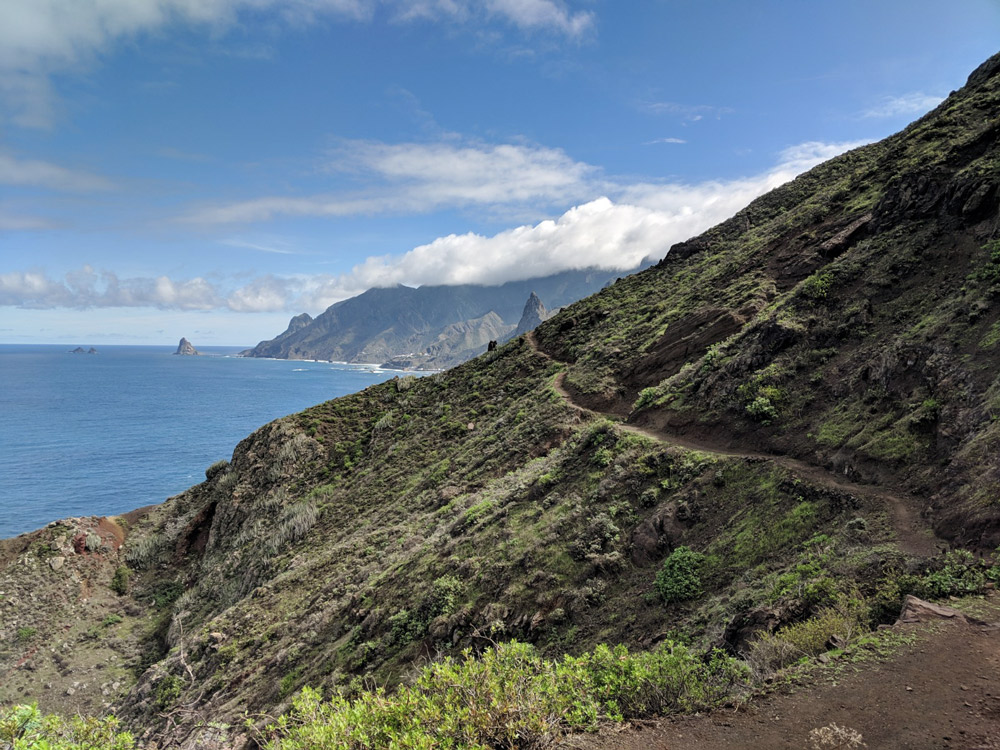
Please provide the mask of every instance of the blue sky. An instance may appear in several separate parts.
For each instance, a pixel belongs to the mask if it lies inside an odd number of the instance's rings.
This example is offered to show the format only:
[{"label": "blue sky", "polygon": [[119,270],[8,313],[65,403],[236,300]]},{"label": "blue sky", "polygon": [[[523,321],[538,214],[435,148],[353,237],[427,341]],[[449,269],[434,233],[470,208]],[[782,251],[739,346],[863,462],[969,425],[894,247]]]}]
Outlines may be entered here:
[{"label": "blue sky", "polygon": [[730,215],[757,195],[846,148],[887,136],[933,107],[998,47],[1000,4],[995,0],[928,1],[746,2],[700,0],[5,0],[0,6],[0,343],[171,343],[185,335],[197,345],[248,345],[281,332],[292,313],[320,313],[327,305],[375,285],[506,281],[591,265],[627,270]]}]

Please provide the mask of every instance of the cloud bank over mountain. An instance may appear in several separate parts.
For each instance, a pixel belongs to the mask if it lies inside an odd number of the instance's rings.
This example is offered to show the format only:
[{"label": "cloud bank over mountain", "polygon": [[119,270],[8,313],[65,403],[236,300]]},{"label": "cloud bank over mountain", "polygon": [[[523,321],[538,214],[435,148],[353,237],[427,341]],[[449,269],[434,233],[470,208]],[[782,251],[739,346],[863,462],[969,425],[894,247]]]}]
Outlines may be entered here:
[{"label": "cloud bank over mountain", "polygon": [[[603,184],[615,190],[615,198],[605,195],[577,204],[556,218],[519,226],[489,236],[473,233],[446,235],[399,256],[369,257],[346,273],[334,275],[262,275],[240,284],[236,280],[174,279],[164,275],[150,278],[120,278],[115,272],[84,267],[59,280],[38,271],[23,271],[0,274],[0,304],[31,308],[149,307],[174,310],[226,309],[237,312],[320,311],[331,304],[376,286],[440,284],[497,284],[590,267],[629,272],[646,258],[661,259],[672,246],[724,220],[755,198],[818,163],[862,143],[829,144],[810,142],[783,150],[776,166],[762,175],[729,181],[713,181],[690,185],[681,183]],[[542,155],[558,165],[569,165],[568,179],[546,178],[529,159],[527,185],[517,197],[537,191],[579,189],[593,172],[555,152]],[[430,170],[422,185],[440,185],[443,195],[461,196],[462,187],[474,179],[475,171]],[[376,161],[410,179],[434,156],[430,151],[415,159],[397,159],[397,152],[377,150]],[[495,177],[484,190],[494,200],[501,200],[515,188],[517,170]]]}]

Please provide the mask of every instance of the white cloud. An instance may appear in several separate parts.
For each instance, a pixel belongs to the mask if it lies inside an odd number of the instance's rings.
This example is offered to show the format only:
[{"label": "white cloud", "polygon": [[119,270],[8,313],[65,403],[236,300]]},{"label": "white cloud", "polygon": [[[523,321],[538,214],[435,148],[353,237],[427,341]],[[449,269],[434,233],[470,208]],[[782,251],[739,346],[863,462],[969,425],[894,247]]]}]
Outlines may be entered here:
[{"label": "white cloud", "polygon": [[686,140],[674,137],[665,137],[646,142],[644,145],[669,144],[685,144],[688,142]]},{"label": "white cloud", "polygon": [[113,187],[112,183],[103,177],[69,169],[47,162],[35,160],[19,160],[8,154],[0,152],[0,185],[43,188],[52,190],[72,192],[88,192],[108,190]]},{"label": "white cloud", "polygon": [[561,150],[529,145],[468,143],[392,144],[370,141],[345,141],[324,164],[326,171],[350,172],[370,184],[354,194],[297,197],[271,196],[200,209],[181,218],[185,222],[215,224],[265,221],[280,215],[301,216],[338,216],[400,212],[423,213],[444,207],[491,206],[539,207],[570,203],[594,194],[593,180],[599,171],[593,166],[573,160]]},{"label": "white cloud", "polygon": [[255,242],[234,238],[223,240],[220,243],[232,247],[249,249],[272,254],[291,255],[298,254],[293,250],[288,248],[280,241],[264,244],[260,242]]},{"label": "white cloud", "polygon": [[[54,73],[81,69],[111,51],[119,42],[174,27],[206,27],[216,32],[227,30],[250,14],[270,10],[290,26],[307,26],[324,17],[359,22],[371,21],[380,7],[386,7],[400,19],[445,18],[452,21],[485,23],[487,19],[498,17],[523,30],[545,29],[576,38],[593,25],[592,13],[571,11],[559,0],[360,0],[3,0],[0,4],[0,91],[9,120],[24,127],[48,127],[52,119],[52,93],[48,78]],[[269,48],[241,48],[232,51],[237,56],[268,56]]]},{"label": "white cloud", "polygon": [[594,27],[595,15],[588,11],[571,11],[566,3],[559,0],[390,0],[389,4],[396,6],[396,20],[405,21],[414,19],[445,20],[466,22],[481,16],[498,17],[525,31],[545,30],[560,33],[571,38],[579,37]]},{"label": "white cloud", "polygon": [[[627,271],[634,268],[645,258],[660,259],[673,244],[687,239],[724,220],[756,198],[818,163],[864,142],[831,144],[811,141],[783,150],[775,167],[762,174],[742,179],[696,183],[649,183],[618,186],[614,197],[601,197],[581,203],[553,219],[509,229],[490,236],[471,233],[444,236],[399,256],[370,257],[344,274],[290,277],[261,276],[235,289],[198,278],[176,282],[166,277],[121,279],[109,272],[96,273],[88,266],[55,282],[39,272],[0,273],[0,305],[31,307],[113,307],[142,306],[181,310],[227,308],[235,312],[300,311],[319,312],[329,305],[375,286],[441,284],[495,284],[588,267]],[[400,172],[410,174],[408,166]]]},{"label": "white cloud", "polygon": [[177,281],[165,276],[122,279],[110,271],[95,272],[89,265],[66,274],[63,280],[54,280],[39,271],[0,273],[0,305],[42,309],[58,307],[82,309],[98,307],[150,307],[175,310],[209,310],[219,307],[222,301],[213,285],[201,278]]},{"label": "white cloud", "polygon": [[272,275],[267,275],[258,278],[231,293],[226,301],[226,307],[236,312],[266,312],[286,309],[297,292],[295,281],[279,278]]},{"label": "white cloud", "polygon": [[578,37],[593,26],[594,15],[589,12],[570,12],[563,3],[552,0],[486,0],[486,6],[491,13],[501,15],[524,29],[547,28],[556,29],[572,37]]},{"label": "white cloud", "polygon": [[911,115],[922,115],[935,107],[943,101],[945,97],[934,95],[929,95],[922,92],[914,92],[895,97],[889,96],[885,97],[876,105],[862,113],[863,118],[886,118]]}]

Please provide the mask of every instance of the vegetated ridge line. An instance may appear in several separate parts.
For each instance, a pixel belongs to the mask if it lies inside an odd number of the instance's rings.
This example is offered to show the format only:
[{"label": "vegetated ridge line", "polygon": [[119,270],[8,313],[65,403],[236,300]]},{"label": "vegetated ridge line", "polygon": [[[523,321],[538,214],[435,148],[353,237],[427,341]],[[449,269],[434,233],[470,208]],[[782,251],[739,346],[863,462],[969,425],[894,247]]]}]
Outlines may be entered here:
[{"label": "vegetated ridge line", "polygon": [[[553,385],[554,389],[570,406],[585,415],[613,420],[619,429],[684,449],[743,459],[770,461],[816,484],[845,493],[876,498],[886,503],[901,549],[914,556],[927,557],[937,554],[939,545],[945,542],[932,535],[932,529],[921,521],[908,500],[883,488],[853,482],[823,468],[789,456],[737,450],[690,439],[662,431],[627,424],[628,415],[595,411],[576,402],[572,394],[564,385],[565,371],[557,373]],[[540,347],[532,330],[524,335],[533,352],[551,361],[562,363]]]}]

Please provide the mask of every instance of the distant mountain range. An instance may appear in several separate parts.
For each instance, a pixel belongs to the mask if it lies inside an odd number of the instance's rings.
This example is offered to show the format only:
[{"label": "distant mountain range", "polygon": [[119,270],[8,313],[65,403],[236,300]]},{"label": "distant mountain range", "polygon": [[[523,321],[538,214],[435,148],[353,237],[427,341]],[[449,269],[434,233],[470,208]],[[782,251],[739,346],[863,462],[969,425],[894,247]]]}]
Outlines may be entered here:
[{"label": "distant mountain range", "polygon": [[485,351],[490,341],[502,342],[535,327],[555,310],[594,293],[615,280],[622,272],[584,269],[494,286],[468,285],[376,288],[335,304],[314,319],[305,312],[292,318],[286,331],[243,352],[239,356],[290,359],[301,359],[377,363],[400,369],[443,369],[467,360]]}]

